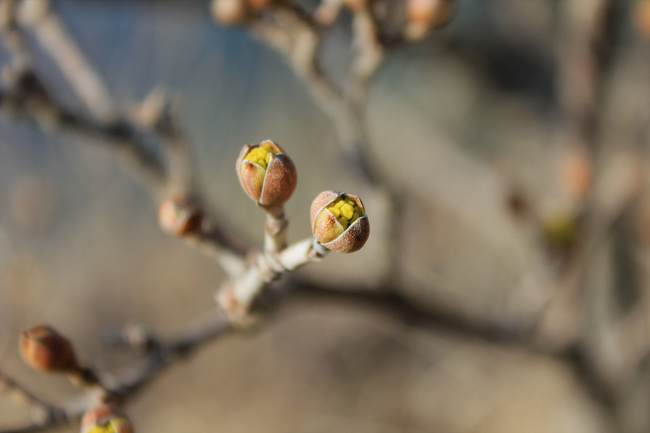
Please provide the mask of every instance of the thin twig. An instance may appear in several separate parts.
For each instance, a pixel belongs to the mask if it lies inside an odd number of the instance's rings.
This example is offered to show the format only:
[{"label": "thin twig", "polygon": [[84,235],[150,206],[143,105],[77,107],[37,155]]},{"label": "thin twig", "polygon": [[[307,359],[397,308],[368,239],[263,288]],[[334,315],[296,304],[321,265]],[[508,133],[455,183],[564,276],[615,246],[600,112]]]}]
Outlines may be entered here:
[{"label": "thin twig", "polygon": [[148,349],[144,360],[137,364],[113,375],[108,380],[112,389],[123,399],[129,398],[148,384],[166,368],[188,357],[197,350],[233,329],[227,317],[219,311],[216,310],[190,324],[175,337],[166,340],[149,337],[148,342]]},{"label": "thin twig", "polygon": [[[114,154],[149,187],[154,197],[161,199],[172,192],[181,192],[196,199],[205,213],[206,206],[201,203],[201,195],[197,186],[188,143],[178,121],[177,104],[172,104],[162,91],[154,92],[141,104],[140,116],[123,117],[116,112],[115,105],[108,93],[106,85],[76,44],[52,9],[49,0],[27,0],[20,8],[21,22],[15,20],[16,8],[9,2],[2,11],[2,35],[12,57],[12,78],[0,93],[0,108],[6,114],[15,118],[36,123],[45,130],[54,130],[73,137],[83,144],[101,145]],[[64,107],[54,98],[35,72],[30,69],[31,57],[18,23],[24,23],[38,35],[47,52],[61,69],[80,99],[88,105],[99,108],[88,118]],[[235,239],[231,232],[217,223],[221,220],[213,215],[206,226],[190,243],[200,245],[223,264],[224,268],[237,263],[242,266],[240,257],[248,245]],[[71,62],[85,71],[83,80],[79,80],[70,68]]]},{"label": "thin twig", "polygon": [[27,28],[34,32],[41,46],[62,72],[86,110],[94,121],[103,125],[110,125],[119,121],[116,107],[105,84],[97,72],[88,61],[74,39],[69,33],[58,17],[51,9],[51,4],[49,0],[23,0],[19,13],[19,20]]},{"label": "thin twig", "polygon": [[0,395],[5,395],[28,410],[31,421],[28,425],[19,427],[0,430],[1,433],[36,431],[52,425],[64,423],[68,421],[68,415],[65,410],[50,404],[39,398],[2,372],[0,370]]}]

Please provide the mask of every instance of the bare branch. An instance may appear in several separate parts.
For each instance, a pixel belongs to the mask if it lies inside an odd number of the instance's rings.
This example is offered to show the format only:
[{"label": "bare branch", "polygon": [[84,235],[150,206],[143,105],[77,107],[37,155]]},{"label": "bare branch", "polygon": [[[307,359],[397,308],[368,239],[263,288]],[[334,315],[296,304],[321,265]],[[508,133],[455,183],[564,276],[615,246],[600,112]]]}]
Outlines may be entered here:
[{"label": "bare branch", "polygon": [[103,125],[110,125],[116,123],[118,119],[117,110],[108,90],[99,75],[89,63],[72,37],[56,15],[51,10],[50,0],[24,0],[19,11],[19,20],[27,28],[33,31],[41,45],[62,72],[89,114],[94,121]]},{"label": "bare branch", "polygon": [[2,372],[0,370],[0,395],[5,395],[28,410],[31,421],[29,425],[19,427],[0,430],[2,433],[37,431],[49,426],[66,422],[68,418],[66,411],[48,403],[40,399]]},{"label": "bare branch", "polygon": [[[2,36],[12,55],[12,80],[6,82],[6,90],[0,93],[0,109],[15,118],[36,123],[44,129],[72,136],[84,144],[101,145],[114,154],[140,177],[157,198],[161,199],[171,193],[182,193],[201,201],[196,181],[189,146],[178,120],[178,101],[171,101],[161,89],[154,90],[131,114],[131,119],[120,116],[99,74],[95,71],[53,11],[48,0],[29,0],[22,3],[20,11],[21,21],[37,34],[41,43],[64,73],[81,100],[87,105],[95,108],[89,119],[64,107],[56,101],[35,73],[30,70],[30,56],[15,18],[16,9],[11,1],[5,4]],[[221,262],[224,269],[240,269],[243,265],[239,256],[248,246],[217,223],[220,219],[212,217],[206,223],[200,233],[193,237],[191,243],[202,245],[204,250]],[[75,74],[82,69],[82,80]]]},{"label": "bare branch", "polygon": [[228,332],[233,330],[227,317],[221,311],[216,310],[211,313],[190,324],[175,337],[165,340],[156,338],[150,335],[146,336],[147,348],[145,359],[138,364],[112,375],[107,380],[113,390],[123,399],[129,398],[148,384],[166,368],[186,358],[199,349]]}]

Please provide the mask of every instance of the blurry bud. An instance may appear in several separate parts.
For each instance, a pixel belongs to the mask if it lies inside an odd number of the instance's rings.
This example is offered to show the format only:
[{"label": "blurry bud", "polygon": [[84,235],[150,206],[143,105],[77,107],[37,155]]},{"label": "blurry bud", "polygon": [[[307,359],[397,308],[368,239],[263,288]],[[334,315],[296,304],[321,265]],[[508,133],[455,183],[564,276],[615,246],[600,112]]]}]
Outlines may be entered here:
[{"label": "blurry bud", "polygon": [[134,429],[130,421],[115,408],[113,406],[102,404],[87,411],[83,416],[81,424],[81,433],[133,433]]},{"label": "blurry bud", "polygon": [[267,140],[258,145],[245,145],[239,155],[236,165],[237,175],[245,192],[263,208],[277,208],[282,206],[291,196],[295,189],[297,182],[297,174],[296,169],[291,159],[277,144],[270,140]]},{"label": "blurry bud", "polygon": [[158,218],[161,229],[166,233],[178,236],[185,236],[195,233],[200,229],[203,218],[203,213],[191,199],[183,196],[170,196],[162,201],[158,211]]},{"label": "blurry bud", "polygon": [[591,185],[591,164],[587,152],[583,149],[577,149],[568,154],[563,162],[562,171],[562,181],[571,199],[575,201],[584,199]]},{"label": "blurry bud", "polygon": [[350,253],[361,249],[369,237],[369,222],[362,202],[357,196],[333,191],[326,191],[319,194],[312,203],[311,207],[310,216],[312,231],[316,240],[325,247],[331,250],[343,253]]},{"label": "blurry bud", "polygon": [[248,6],[244,0],[213,0],[211,6],[211,13],[216,21],[224,25],[236,25],[241,24],[250,18],[250,11]]},{"label": "blurry bud", "polygon": [[643,37],[648,40],[650,40],[650,0],[637,0],[634,4],[632,10],[634,21],[634,23],[638,33]]},{"label": "blurry bud", "polygon": [[21,355],[25,363],[37,370],[50,373],[72,371],[78,369],[72,346],[70,342],[50,327],[41,325],[32,328],[21,333],[19,344]]},{"label": "blurry bud", "polygon": [[552,215],[544,220],[543,225],[544,234],[548,243],[555,248],[567,249],[573,246],[577,239],[579,227],[578,226],[578,222],[575,216],[569,213],[560,212]]},{"label": "blurry bud", "polygon": [[406,0],[406,11],[408,23],[405,31],[408,38],[413,39],[418,39],[426,35],[429,31],[440,27],[448,23],[451,18],[453,10],[453,0]]}]

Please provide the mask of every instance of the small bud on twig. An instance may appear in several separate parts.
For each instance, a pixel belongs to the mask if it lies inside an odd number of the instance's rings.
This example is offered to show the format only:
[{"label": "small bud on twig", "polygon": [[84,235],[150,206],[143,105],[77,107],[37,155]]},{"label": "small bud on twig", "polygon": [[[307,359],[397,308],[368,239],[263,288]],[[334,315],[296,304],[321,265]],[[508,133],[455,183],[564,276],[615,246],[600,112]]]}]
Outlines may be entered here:
[{"label": "small bud on twig", "polygon": [[567,155],[562,163],[562,182],[567,192],[572,200],[577,201],[584,199],[590,189],[592,182],[592,169],[591,162],[585,149],[574,149],[574,150]]},{"label": "small bud on twig", "polygon": [[78,368],[72,346],[69,341],[54,330],[47,326],[39,325],[21,333],[20,340],[20,350],[23,361],[38,371],[54,373],[59,372],[71,372]]},{"label": "small bud on twig", "polygon": [[81,433],[133,433],[133,427],[130,421],[114,407],[110,405],[102,404],[87,411],[82,418],[81,429]]},{"label": "small bud on twig", "polygon": [[356,196],[349,194],[331,191],[325,191],[318,195],[312,203],[310,215],[312,230],[315,239],[325,247],[331,250],[344,253],[354,252],[362,248],[369,236],[369,223],[362,201]]},{"label": "small bud on twig", "polygon": [[643,37],[647,40],[650,40],[650,0],[637,0],[633,5],[632,10],[634,22],[637,32]]},{"label": "small bud on twig", "polygon": [[405,31],[407,36],[413,40],[422,38],[431,30],[441,27],[450,21],[454,7],[452,0],[406,0],[406,11],[408,23]]},{"label": "small bud on twig", "polygon": [[270,140],[267,140],[258,145],[245,145],[239,155],[236,165],[237,174],[240,182],[245,192],[262,207],[268,210],[280,208],[291,196],[296,188],[297,180],[297,171],[292,161],[279,145]]},{"label": "small bud on twig", "polygon": [[185,236],[195,233],[200,229],[203,218],[203,213],[191,199],[183,196],[172,196],[163,200],[158,211],[158,216],[159,224],[162,230],[167,233],[178,236]]},{"label": "small bud on twig", "polygon": [[215,20],[219,23],[230,26],[242,24],[250,18],[251,12],[247,4],[242,0],[213,0],[211,6],[211,12]]}]

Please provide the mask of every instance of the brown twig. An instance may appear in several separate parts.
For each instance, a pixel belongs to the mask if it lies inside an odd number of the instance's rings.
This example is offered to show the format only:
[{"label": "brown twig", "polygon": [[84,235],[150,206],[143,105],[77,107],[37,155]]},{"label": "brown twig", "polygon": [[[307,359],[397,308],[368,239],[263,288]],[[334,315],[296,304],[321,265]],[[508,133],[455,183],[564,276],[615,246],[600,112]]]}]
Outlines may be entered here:
[{"label": "brown twig", "polygon": [[34,33],[41,46],[62,72],[76,95],[83,105],[86,111],[95,122],[104,125],[114,124],[118,119],[117,109],[104,82],[88,61],[75,41],[58,17],[51,9],[50,0],[23,0],[18,13],[18,17],[21,24]]},{"label": "brown twig", "polygon": [[[215,311],[189,325],[175,337],[168,339],[159,339],[148,335],[145,358],[140,362],[115,374],[103,375],[99,378],[111,395],[111,399],[122,404],[133,396],[140,390],[145,387],[165,369],[188,357],[197,350],[232,329],[226,316]],[[6,376],[0,373],[0,394],[5,394],[28,408],[32,419],[29,424],[12,428],[0,428],[0,433],[30,432],[47,430],[79,419],[97,400],[86,395],[72,399],[60,407],[48,404],[35,396]],[[113,342],[125,343],[124,338]]]},{"label": "brown twig", "polygon": [[[606,35],[605,17],[610,0],[601,0],[587,4],[578,0],[562,3],[560,19],[560,35],[557,50],[561,112],[564,116],[565,132],[562,138],[567,144],[587,153],[590,167],[603,168],[596,163],[597,151],[599,114],[598,109],[603,84],[600,65],[602,60],[599,56],[599,47]],[[558,282],[554,297],[547,309],[547,313],[542,320],[540,328],[543,334],[548,330],[554,330],[541,338],[558,339],[557,345],[572,345],[580,335],[580,318],[585,295],[584,278],[588,262],[594,249],[601,241],[603,235],[611,227],[603,221],[612,220],[608,217],[602,219],[594,202],[596,195],[593,189],[585,195],[583,204],[578,210],[583,221],[583,229],[580,235],[581,240],[576,250],[569,257],[557,278]],[[571,327],[557,334],[557,329],[552,323],[558,316],[575,318],[566,324]],[[592,178],[597,179],[601,173],[594,173]]]},{"label": "brown twig", "polygon": [[[128,116],[119,115],[104,82],[85,57],[53,10],[48,0],[29,0],[22,3],[19,10],[11,0],[5,0],[1,14],[3,40],[11,55],[11,73],[0,94],[0,109],[6,114],[20,120],[34,122],[45,130],[53,130],[77,139],[81,143],[103,146],[134,172],[150,189],[154,197],[160,199],[174,192],[181,192],[194,198],[205,213],[207,207],[202,201],[196,182],[188,143],[178,121],[177,104],[169,100],[163,91],[154,91]],[[21,24],[25,25],[36,34],[50,56],[61,69],[80,100],[88,107],[94,107],[89,118],[65,107],[56,100],[31,67],[31,56],[23,39]],[[199,233],[194,236],[191,243],[200,245],[218,260],[222,259],[230,265],[241,262],[241,256],[248,245],[219,224],[220,219],[212,215]],[[84,71],[80,80],[74,73],[79,68]],[[22,19],[16,19],[17,12]]]}]

